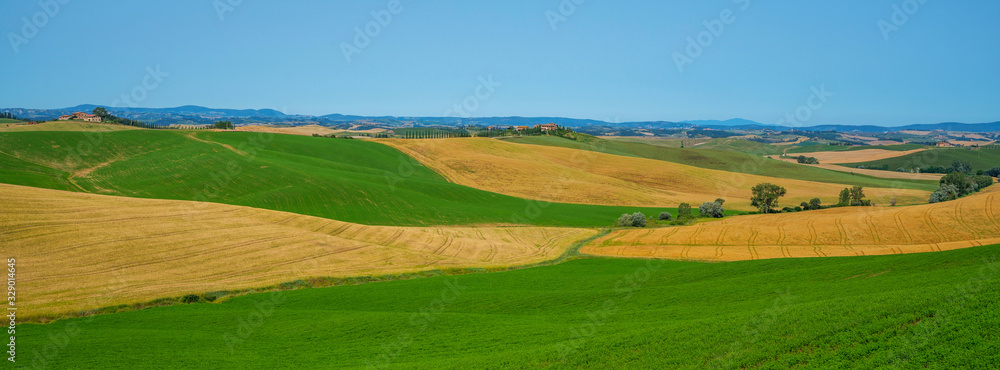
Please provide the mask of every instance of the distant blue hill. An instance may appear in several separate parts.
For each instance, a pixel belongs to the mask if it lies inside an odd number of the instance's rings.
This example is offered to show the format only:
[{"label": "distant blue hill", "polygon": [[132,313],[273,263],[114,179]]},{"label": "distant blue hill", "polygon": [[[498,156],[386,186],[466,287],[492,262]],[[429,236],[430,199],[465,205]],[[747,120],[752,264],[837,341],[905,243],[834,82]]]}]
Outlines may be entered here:
[{"label": "distant blue hill", "polygon": [[[213,115],[223,117],[284,117],[286,115],[276,110],[270,109],[217,109],[191,105],[169,108],[141,108],[119,107],[104,107],[110,112],[143,113],[154,113],[184,115]],[[63,109],[65,111],[80,111],[91,112],[98,105],[85,104]]]},{"label": "distant blue hill", "polygon": [[[599,120],[558,117],[424,117],[368,116],[333,114],[320,116],[288,115],[273,109],[225,109],[186,105],[172,108],[151,108],[105,107],[112,114],[161,125],[180,124],[205,124],[221,120],[230,120],[238,124],[280,123],[293,125],[314,124],[343,127],[354,125],[374,125],[382,127],[421,126],[456,126],[461,125],[502,126],[531,125],[551,123],[574,128],[591,127],[670,129],[700,127],[722,130],[760,130],[765,129],[777,131],[794,130],[808,131],[877,132],[908,130],[940,130],[970,132],[1000,132],[1000,122],[971,124],[950,122],[931,124],[919,124],[891,127],[871,125],[858,126],[846,125],[819,125],[807,127],[792,127],[763,124],[755,121],[738,118],[726,120],[693,120],[677,122],[668,121],[608,122]],[[22,118],[38,120],[51,119],[78,111],[90,112],[99,105],[85,104],[61,109],[0,108],[4,112],[10,112]]]},{"label": "distant blue hill", "polygon": [[683,121],[681,122],[699,126],[708,127],[731,127],[735,126],[752,127],[761,127],[772,126],[776,127],[776,125],[768,125],[750,120],[738,118],[726,120],[725,121],[713,120],[693,120]]}]

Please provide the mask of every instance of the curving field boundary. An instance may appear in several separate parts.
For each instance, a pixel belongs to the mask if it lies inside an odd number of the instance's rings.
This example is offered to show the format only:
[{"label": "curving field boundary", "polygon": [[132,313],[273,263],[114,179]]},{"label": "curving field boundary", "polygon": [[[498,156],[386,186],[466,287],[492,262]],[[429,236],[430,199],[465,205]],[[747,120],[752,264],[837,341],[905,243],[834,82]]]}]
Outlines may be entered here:
[{"label": "curving field boundary", "polygon": [[403,273],[445,268],[500,267],[528,264],[553,259],[562,254],[574,242],[597,234],[597,230],[535,227],[407,227],[369,226],[289,213],[221,204],[105,196],[0,184],[0,244],[5,258],[16,258],[19,314],[26,316],[57,314],[203,292],[261,287],[308,277],[346,277]]},{"label": "curving field boundary", "polygon": [[[784,186],[789,192],[781,201],[787,205],[797,205],[818,196],[826,204],[835,203],[840,191],[848,185],[779,178],[707,169],[659,160],[621,156],[585,150],[526,144],[517,144],[495,139],[467,138],[463,139],[429,139],[423,140],[379,139],[378,142],[394,147],[433,169],[451,182],[487,191],[524,198],[555,202],[598,205],[675,207],[684,201],[693,204],[723,198],[727,209],[752,211],[750,189],[757,183],[768,182]],[[865,192],[876,204],[885,204],[895,197],[900,205],[925,203],[930,192],[896,188],[866,188]]]},{"label": "curving field boundary", "polygon": [[1000,222],[997,218],[997,212],[1000,208],[1000,186],[993,186],[981,192],[955,201],[909,207],[851,207],[783,214],[742,216],[688,226],[656,229],[652,232],[637,229],[617,230],[584,246],[580,252],[596,255],[609,256],[730,261],[775,258],[874,255],[929,252],[972,247],[1000,243]]}]

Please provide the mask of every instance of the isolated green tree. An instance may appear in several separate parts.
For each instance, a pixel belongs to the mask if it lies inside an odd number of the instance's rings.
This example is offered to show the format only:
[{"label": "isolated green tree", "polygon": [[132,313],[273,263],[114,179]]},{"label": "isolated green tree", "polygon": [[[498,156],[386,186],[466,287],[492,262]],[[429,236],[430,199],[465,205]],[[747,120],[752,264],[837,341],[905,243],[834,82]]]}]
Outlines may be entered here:
[{"label": "isolated green tree", "polygon": [[819,198],[812,198],[808,203],[804,203],[802,206],[804,210],[817,210],[822,208],[821,201]]},{"label": "isolated green tree", "polygon": [[865,195],[863,191],[863,187],[859,186],[855,186],[849,189],[850,206],[870,206],[872,201],[864,199]]},{"label": "isolated green tree", "polygon": [[752,189],[751,205],[757,208],[762,213],[769,213],[778,206],[778,199],[786,194],[786,189],[780,186],[769,183],[760,183],[753,187]]},{"label": "isolated green tree", "polygon": [[841,207],[850,205],[851,199],[850,189],[846,188],[839,193],[839,194],[837,206],[841,206]]},{"label": "isolated green tree", "polygon": [[661,212],[658,217],[659,220],[663,221],[667,220],[665,221],[671,220],[673,216],[668,212]]},{"label": "isolated green tree", "polygon": [[687,203],[681,203],[678,207],[678,218],[679,220],[688,219],[692,218],[692,210],[691,206]]}]

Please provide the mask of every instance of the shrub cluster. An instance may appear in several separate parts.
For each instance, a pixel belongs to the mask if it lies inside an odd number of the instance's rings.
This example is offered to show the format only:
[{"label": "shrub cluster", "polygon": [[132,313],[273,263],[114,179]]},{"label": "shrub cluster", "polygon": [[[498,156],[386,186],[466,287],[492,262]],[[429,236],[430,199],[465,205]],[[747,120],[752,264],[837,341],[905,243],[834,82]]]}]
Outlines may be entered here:
[{"label": "shrub cluster", "polygon": [[801,164],[819,164],[819,162],[817,158],[813,157],[807,157],[803,155],[799,155],[801,156],[796,157],[797,162]]},{"label": "shrub cluster", "polygon": [[627,214],[622,214],[616,222],[616,226],[623,227],[645,227],[647,223],[645,215],[640,212],[636,212],[631,215]]},{"label": "shrub cluster", "polygon": [[819,198],[814,198],[807,202],[802,202],[798,208],[801,208],[801,210],[818,210],[823,208],[821,201]]},{"label": "shrub cluster", "polygon": [[720,218],[724,218],[724,210],[723,206],[724,200],[720,198],[715,200],[714,202],[706,202],[699,206],[699,214],[703,217]]},{"label": "shrub cluster", "polygon": [[966,173],[956,171],[948,174],[941,178],[939,187],[936,191],[932,193],[929,199],[929,203],[935,203],[953,200],[976,192],[993,184],[993,177],[985,175],[973,175],[971,176]]},{"label": "shrub cluster", "polygon": [[931,173],[948,174],[954,172],[958,172],[966,174],[970,174],[972,171],[972,165],[968,162],[955,160],[950,167],[938,166],[931,166],[920,168],[919,172],[924,173]]}]

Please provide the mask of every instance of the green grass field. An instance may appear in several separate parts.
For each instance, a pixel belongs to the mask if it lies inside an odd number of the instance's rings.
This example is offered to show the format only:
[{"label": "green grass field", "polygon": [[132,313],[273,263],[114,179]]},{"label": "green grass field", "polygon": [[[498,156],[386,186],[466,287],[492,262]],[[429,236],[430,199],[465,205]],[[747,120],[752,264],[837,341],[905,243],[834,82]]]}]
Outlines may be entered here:
[{"label": "green grass field", "polygon": [[788,149],[787,154],[797,153],[829,152],[834,151],[853,151],[871,149],[877,149],[895,151],[905,151],[926,148],[927,146],[920,144],[901,144],[897,145],[884,145],[862,146],[821,145],[796,146],[792,146]]},{"label": "green grass field", "polygon": [[606,140],[617,142],[627,142],[674,148],[680,148],[681,144],[684,144],[686,148],[695,149],[702,149],[732,151],[736,151],[753,154],[760,156],[771,155],[779,155],[786,147],[742,139],[727,138],[705,139],[671,139],[649,138],[623,137],[614,137]]},{"label": "green grass field", "polygon": [[979,149],[963,148],[935,148],[929,150],[898,157],[875,161],[845,164],[843,166],[855,168],[859,165],[863,165],[867,167],[879,167],[885,165],[891,170],[902,168],[937,166],[948,167],[955,161],[962,161],[969,162],[974,170],[987,170],[991,168],[1000,166],[1000,149],[993,149],[983,148]]},{"label": "green grass field", "polygon": [[930,181],[886,179],[804,166],[766,158],[753,154],[737,151],[706,149],[682,149],[653,145],[637,142],[625,142],[613,140],[594,139],[583,143],[558,137],[542,136],[516,138],[507,140],[518,143],[554,146],[590,150],[611,154],[652,159],[684,164],[696,167],[781,178],[885,188],[902,188],[933,191],[937,186],[936,182]]},{"label": "green grass field", "polygon": [[934,253],[868,257],[763,260],[713,264],[651,260],[579,259],[557,265],[506,272],[450,276],[247,295],[216,304],[199,303],[64,320],[45,325],[23,324],[17,328],[18,365],[44,364],[51,368],[90,368],[125,362],[136,368],[365,368],[389,366],[397,368],[845,368],[991,368],[1000,360],[1000,245]]},{"label": "green grass field", "polygon": [[[587,227],[612,225],[621,214],[639,211],[651,216],[668,209],[538,203],[449,183],[444,178],[393,148],[374,142],[286,135],[266,136],[254,133],[156,130],[134,130],[102,133],[72,132],[22,132],[0,133],[0,183],[146,198],[208,201],[291,212],[371,225],[433,225],[518,223],[538,225]],[[88,174],[70,175],[85,169],[94,169]]]}]

